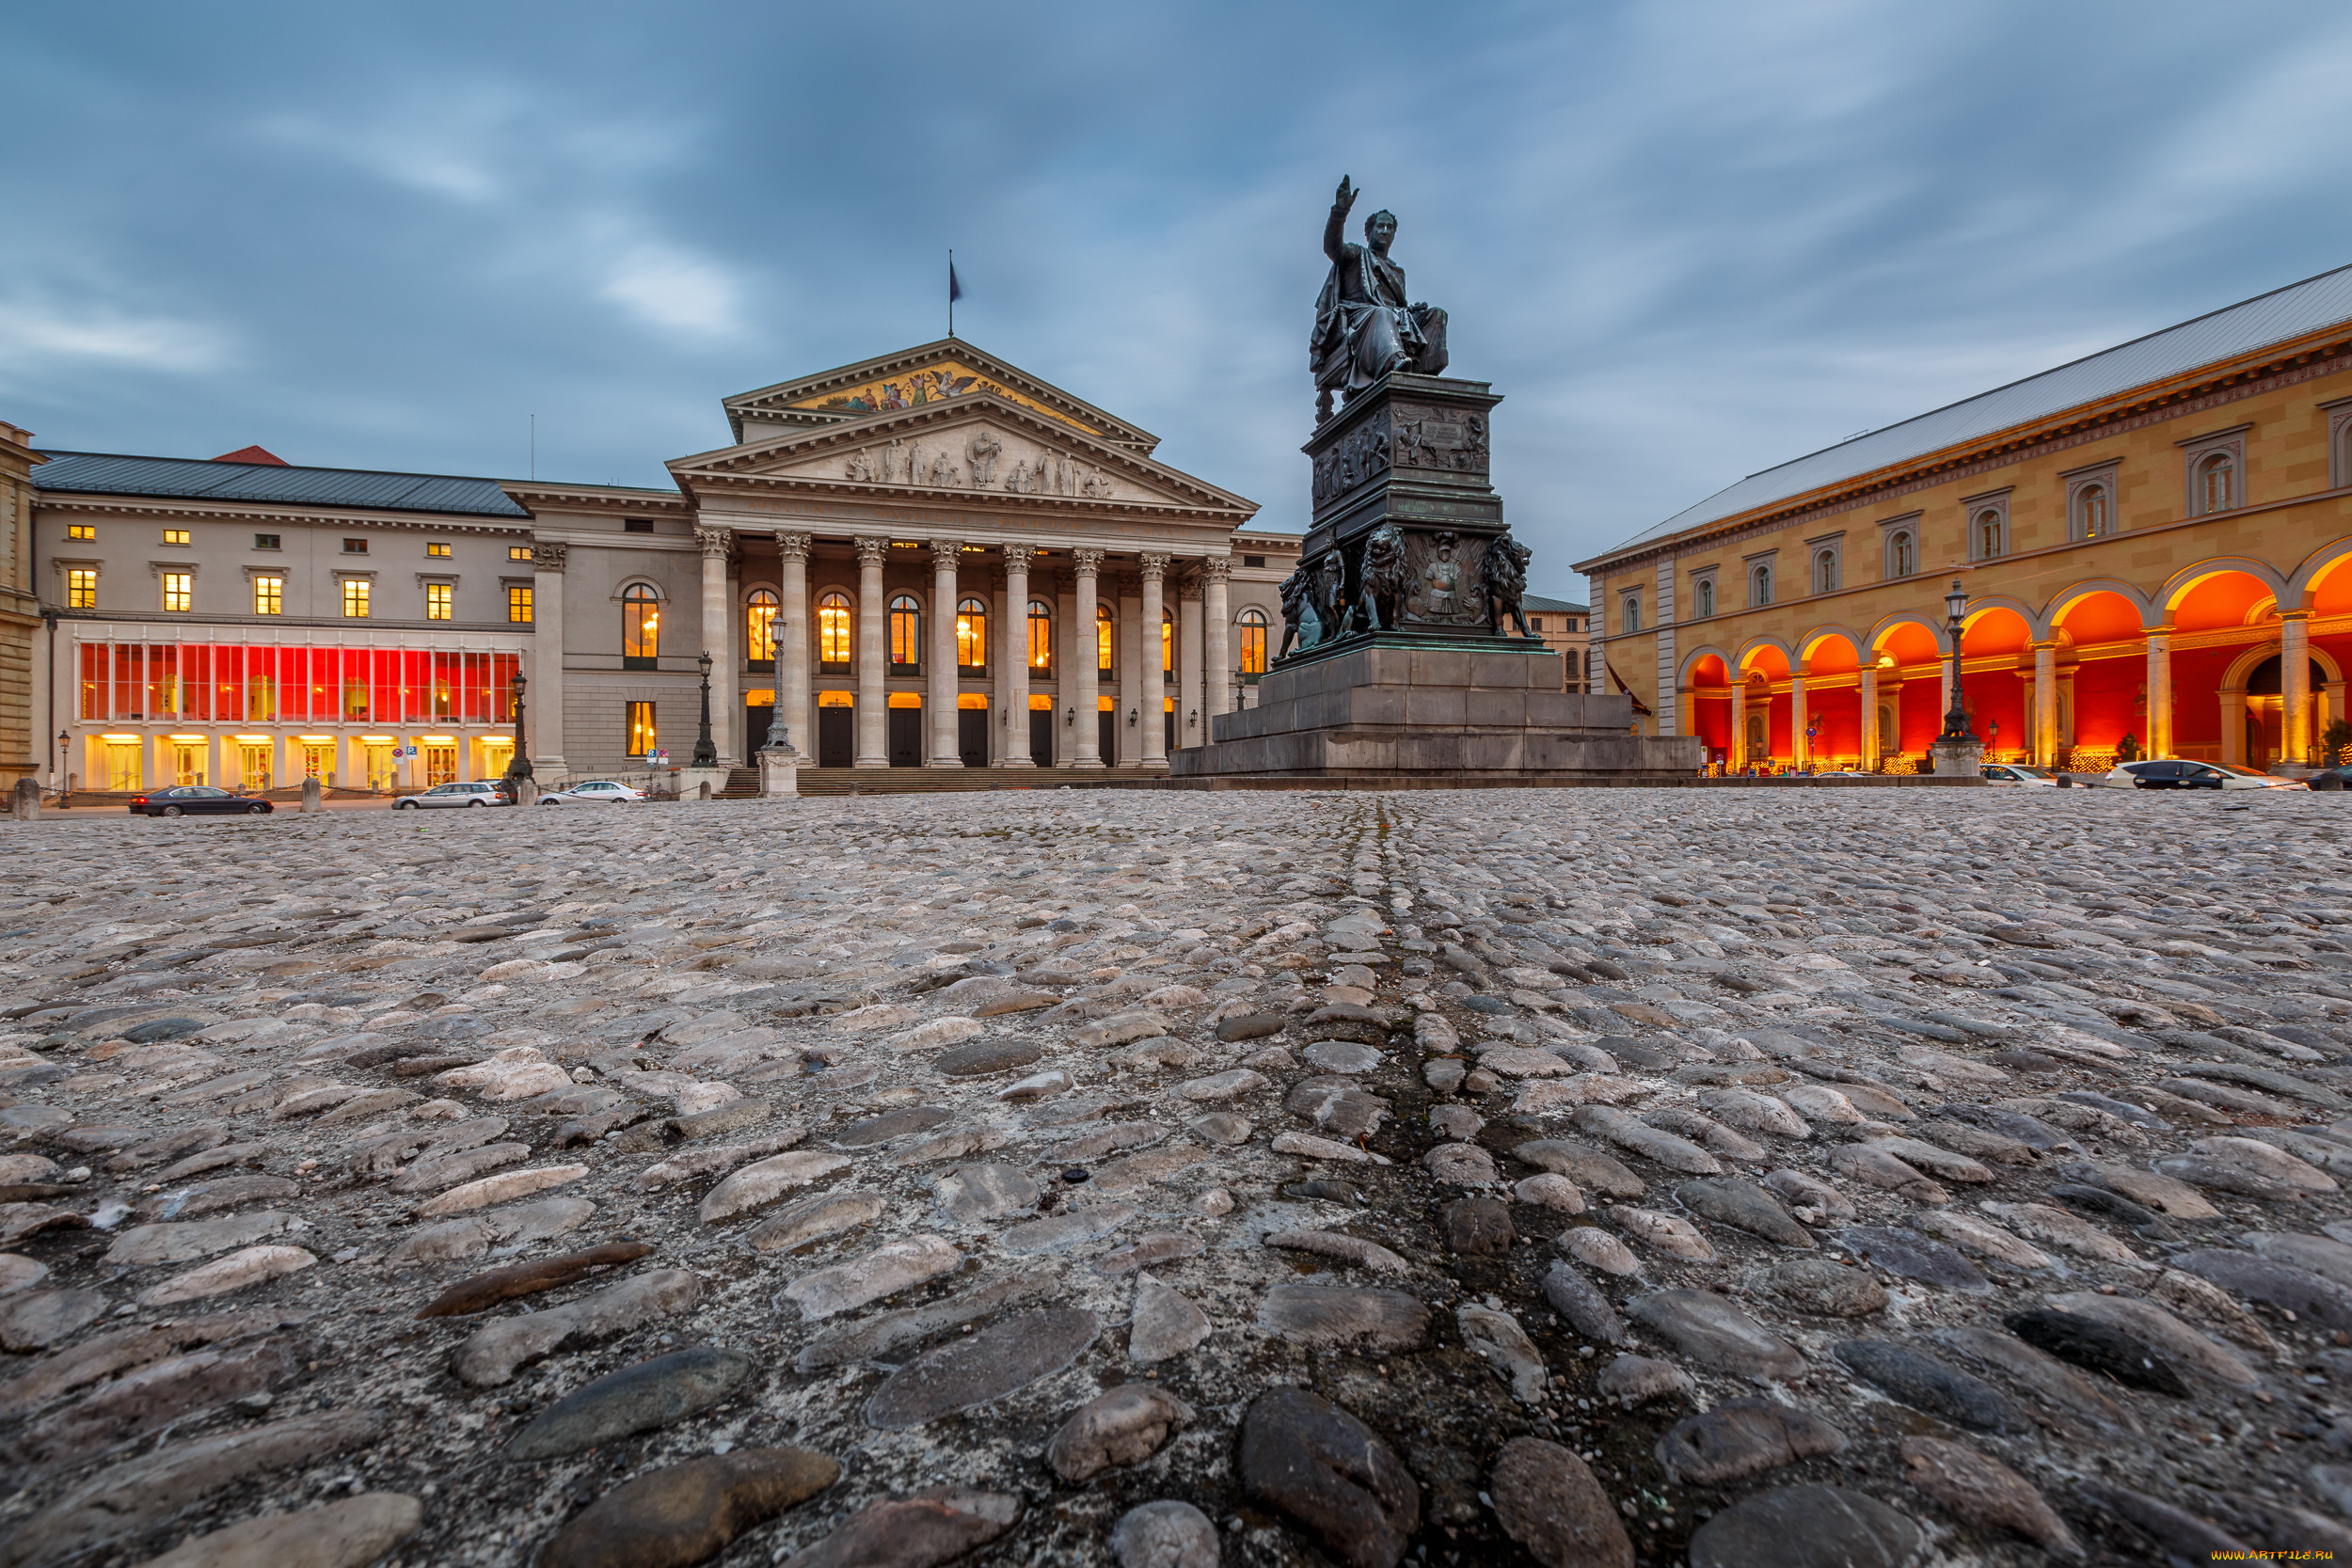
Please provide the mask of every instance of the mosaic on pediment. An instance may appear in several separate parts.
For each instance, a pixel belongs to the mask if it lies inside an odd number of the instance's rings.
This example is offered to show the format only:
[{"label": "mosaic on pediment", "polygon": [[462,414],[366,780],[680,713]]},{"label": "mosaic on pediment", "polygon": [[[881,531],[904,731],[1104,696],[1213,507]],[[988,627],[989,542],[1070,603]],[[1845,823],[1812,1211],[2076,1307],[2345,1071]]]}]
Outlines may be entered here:
[{"label": "mosaic on pediment", "polygon": [[976,393],[991,393],[1092,436],[1102,433],[952,360],[900,375],[880,379],[850,390],[801,401],[790,406],[858,414],[907,410]]}]

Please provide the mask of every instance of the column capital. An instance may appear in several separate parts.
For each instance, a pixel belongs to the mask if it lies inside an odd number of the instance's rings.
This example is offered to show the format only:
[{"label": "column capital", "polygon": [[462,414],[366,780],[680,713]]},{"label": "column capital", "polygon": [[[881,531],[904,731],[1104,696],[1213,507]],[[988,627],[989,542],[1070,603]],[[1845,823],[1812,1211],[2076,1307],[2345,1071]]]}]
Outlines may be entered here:
[{"label": "column capital", "polygon": [[774,536],[782,560],[805,562],[810,554],[814,537],[808,533],[778,531]]},{"label": "column capital", "polygon": [[1098,548],[1074,548],[1072,553],[1073,575],[1089,578],[1097,576],[1104,561],[1105,552]]},{"label": "column capital", "polygon": [[1227,581],[1233,567],[1233,558],[1230,555],[1216,555],[1203,558],[1199,566],[1205,581],[1221,583]]},{"label": "column capital", "polygon": [[889,544],[887,538],[859,536],[853,541],[861,567],[878,567],[883,564],[888,557]]},{"label": "column capital", "polygon": [[701,554],[706,558],[727,555],[732,544],[733,534],[729,528],[697,525],[694,531]]},{"label": "column capital", "polygon": [[2278,617],[2282,624],[2289,622],[2305,623],[2311,617],[2311,611],[2307,609],[2298,608],[2295,609],[2281,609],[2277,611]]},{"label": "column capital", "polygon": [[535,573],[561,573],[565,570],[567,558],[567,546],[561,542],[535,542],[532,546],[532,564]]},{"label": "column capital", "polygon": [[959,562],[962,549],[962,541],[951,538],[933,538],[928,542],[934,566],[952,565]]},{"label": "column capital", "polygon": [[1141,578],[1145,582],[1155,584],[1163,580],[1172,557],[1166,553],[1147,552],[1138,555],[1138,565]]},{"label": "column capital", "polygon": [[1034,558],[1039,552],[1035,546],[1013,545],[1007,545],[1000,547],[1005,568],[1009,571],[1027,572]]}]

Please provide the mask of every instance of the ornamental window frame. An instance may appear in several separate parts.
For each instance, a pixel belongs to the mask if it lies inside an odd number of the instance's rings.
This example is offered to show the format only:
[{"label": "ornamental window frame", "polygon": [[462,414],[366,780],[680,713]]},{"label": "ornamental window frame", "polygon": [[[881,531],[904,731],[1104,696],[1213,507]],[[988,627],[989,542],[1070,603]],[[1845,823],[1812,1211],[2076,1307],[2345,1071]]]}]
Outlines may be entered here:
[{"label": "ornamental window frame", "polygon": [[852,673],[858,611],[855,595],[842,585],[821,588],[817,597],[813,629],[817,639],[818,671],[818,674],[848,674]]},{"label": "ornamental window frame", "polygon": [[[1722,606],[1718,565],[1710,564],[1689,573],[1692,589],[1692,620],[1706,620],[1720,613]],[[1575,627],[1571,620],[1567,629],[1573,631]]]},{"label": "ornamental window frame", "polygon": [[59,584],[59,600],[67,610],[96,610],[100,580],[103,575],[103,563],[96,560],[53,558],[53,565],[57,574]]},{"label": "ornamental window frame", "polygon": [[[2249,503],[2246,459],[2246,439],[2253,427],[2250,421],[2224,430],[2215,431],[2175,442],[2183,456],[2184,516],[2200,517],[2241,510]],[[2221,493],[2216,504],[2214,476],[2219,469]]]},{"label": "ornamental window frame", "polygon": [[[919,677],[922,673],[924,652],[924,604],[919,594],[902,591],[886,595],[885,623],[887,669],[889,675],[900,677]],[[910,658],[900,658],[901,654],[912,655]]]},{"label": "ornamental window frame", "polygon": [[622,668],[626,671],[653,671],[659,669],[662,610],[669,600],[659,584],[646,578],[634,578],[618,586],[612,597],[622,615]]},{"label": "ornamental window frame", "polygon": [[[1899,581],[1917,576],[1922,569],[1922,552],[1920,543],[1921,512],[1914,511],[1877,520],[1881,535],[1881,570],[1883,581]],[[1908,552],[1907,569],[1902,556]]]},{"label": "ornamental window frame", "polygon": [[1806,540],[1808,592],[1816,596],[1842,591],[1844,578],[1842,560],[1843,531]]},{"label": "ornamental window frame", "polygon": [[1752,554],[1743,558],[1746,596],[1745,608],[1751,610],[1767,608],[1776,602],[1776,548]]},{"label": "ornamental window frame", "polygon": [[1620,635],[1635,635],[1642,631],[1641,589],[1638,587],[1621,592],[1620,606]]},{"label": "ornamental window frame", "polygon": [[2065,486],[2066,538],[2071,544],[2112,537],[2120,531],[2119,485],[2121,456],[2062,471],[2059,476]]},{"label": "ornamental window frame", "polygon": [[1235,616],[1237,669],[1243,675],[1263,675],[1266,671],[1269,618],[1262,608],[1253,605],[1243,607]]},{"label": "ornamental window frame", "polygon": [[782,597],[774,586],[763,583],[751,586],[742,594],[745,671],[754,673],[773,673],[776,667],[777,622],[781,616]]},{"label": "ornamental window frame", "polygon": [[2010,514],[2013,485],[1961,499],[1963,518],[1965,559],[1973,562],[2002,559],[2012,551]]},{"label": "ornamental window frame", "polygon": [[2352,487],[2352,397],[2319,404],[2317,407],[2328,418],[2328,441],[2329,459],[2329,488]]}]

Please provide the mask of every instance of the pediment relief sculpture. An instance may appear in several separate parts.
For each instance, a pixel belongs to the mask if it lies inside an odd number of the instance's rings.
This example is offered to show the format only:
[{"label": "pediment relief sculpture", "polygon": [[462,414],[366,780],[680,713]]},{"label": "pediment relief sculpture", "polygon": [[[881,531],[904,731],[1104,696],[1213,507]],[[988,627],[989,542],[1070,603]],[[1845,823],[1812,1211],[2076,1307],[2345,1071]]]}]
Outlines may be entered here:
[{"label": "pediment relief sculpture", "polygon": [[852,483],[940,490],[964,490],[1093,499],[1157,498],[1155,493],[1110,476],[1096,461],[991,425],[979,424],[881,439],[821,459],[774,470],[779,474],[847,479]]}]

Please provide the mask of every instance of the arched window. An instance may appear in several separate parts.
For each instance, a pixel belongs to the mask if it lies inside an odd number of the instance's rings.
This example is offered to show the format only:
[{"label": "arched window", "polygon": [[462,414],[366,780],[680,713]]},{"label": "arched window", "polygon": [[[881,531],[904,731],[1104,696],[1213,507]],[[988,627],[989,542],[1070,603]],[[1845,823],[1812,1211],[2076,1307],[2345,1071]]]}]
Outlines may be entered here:
[{"label": "arched window", "polygon": [[1889,578],[1906,578],[1917,572],[1917,556],[1915,537],[1908,529],[1895,531],[1888,538],[1886,574]]},{"label": "arched window", "polygon": [[1050,674],[1052,668],[1054,613],[1052,608],[1041,600],[1030,600],[1027,607],[1027,659],[1032,672]]},{"label": "arched window", "polygon": [[775,658],[774,621],[781,602],[773,591],[762,588],[754,590],[746,599],[746,660],[753,670],[772,670]]},{"label": "arched window", "polygon": [[623,594],[625,653],[625,669],[653,669],[659,656],[660,602],[653,589],[644,583],[631,584]]},{"label": "arched window", "polygon": [[1176,678],[1175,647],[1175,626],[1172,612],[1164,609],[1160,632],[1160,662],[1165,683],[1173,683]]},{"label": "arched window", "polygon": [[1098,604],[1096,614],[1096,652],[1098,675],[1112,676],[1115,671],[1115,615],[1109,607]]},{"label": "arched window", "polygon": [[2005,518],[1999,510],[1988,508],[1977,514],[1973,525],[1974,559],[1984,560],[1994,559],[2006,554]]},{"label": "arched window", "polygon": [[2106,486],[2093,484],[2085,486],[2078,492],[2076,499],[2076,536],[2081,539],[2093,539],[2106,536],[2111,532],[2110,499]]},{"label": "arched window", "polygon": [[1772,604],[1772,572],[1769,562],[1759,562],[1751,567],[1749,578],[1749,599],[1751,608]]},{"label": "arched window", "polygon": [[1839,564],[1836,550],[1824,546],[1816,551],[1813,560],[1813,591],[1818,594],[1835,593],[1839,589]]},{"label": "arched window", "polygon": [[2233,509],[2237,503],[2233,455],[2227,452],[2215,452],[2199,462],[2197,493],[2200,514],[2211,514]]},{"label": "arched window", "polygon": [[848,673],[851,657],[853,621],[850,603],[847,595],[837,590],[823,594],[818,602],[818,622],[821,673]]},{"label": "arched window", "polygon": [[1694,613],[1696,618],[1707,618],[1716,614],[1716,592],[1713,578],[1699,578],[1694,586]]},{"label": "arched window", "polygon": [[1236,619],[1239,646],[1239,671],[1246,674],[1263,674],[1266,670],[1268,620],[1263,611],[1254,607],[1242,609]]},{"label": "arched window", "polygon": [[1621,621],[1623,633],[1629,634],[1637,632],[1641,629],[1641,609],[1639,597],[1629,594],[1621,602]]},{"label": "arched window", "polygon": [[917,601],[909,595],[899,594],[890,600],[888,615],[891,673],[903,675],[919,674],[922,659],[922,616]]},{"label": "arched window", "polygon": [[968,596],[959,603],[956,624],[957,660],[960,670],[982,670],[987,666],[988,612],[985,601]]}]

